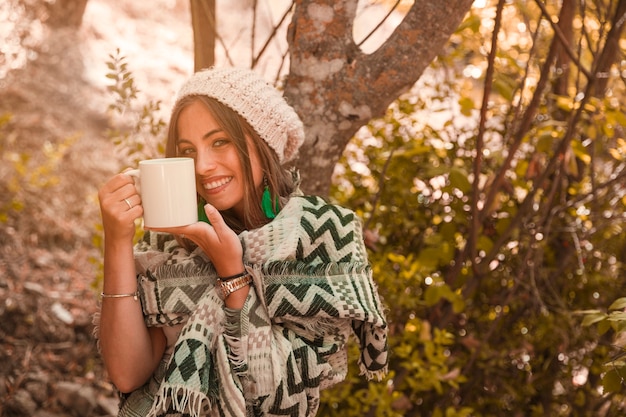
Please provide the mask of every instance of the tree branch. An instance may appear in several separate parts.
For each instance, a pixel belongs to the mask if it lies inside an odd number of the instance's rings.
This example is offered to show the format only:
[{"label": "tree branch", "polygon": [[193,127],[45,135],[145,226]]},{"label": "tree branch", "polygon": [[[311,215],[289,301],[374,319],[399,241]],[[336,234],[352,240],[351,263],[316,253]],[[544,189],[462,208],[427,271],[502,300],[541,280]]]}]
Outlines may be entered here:
[{"label": "tree branch", "polygon": [[360,47],[378,30],[397,8],[401,2],[403,0],[396,0],[396,2],[389,11],[377,25],[372,29],[368,35],[364,37],[361,41],[358,42],[357,46]]},{"label": "tree branch", "polygon": [[[491,45],[491,49],[488,56],[488,65],[485,77],[483,96],[480,112],[480,118],[476,140],[476,144],[474,164],[474,177],[472,187],[473,197],[471,206],[472,210],[470,233],[468,241],[469,249],[469,255],[475,273],[473,279],[479,279],[476,273],[475,260],[478,254],[476,250],[477,244],[477,238],[481,225],[479,213],[479,204],[481,192],[480,187],[484,139],[484,134],[486,130],[486,122],[495,68],[495,60],[498,48],[497,40],[502,21],[502,16],[505,0],[499,0],[496,10],[496,14],[494,20],[494,29],[492,33]],[[483,206],[483,210],[488,210],[488,207]]]},{"label": "tree branch", "polygon": [[554,22],[551,17],[544,4],[539,0],[535,0],[535,2],[541,10],[542,13],[551,26],[554,31],[556,36],[560,41],[564,51],[567,53],[570,58],[576,65],[582,73],[586,76],[588,80],[593,78],[593,73],[584,67],[581,62],[572,49],[566,37],[557,23]]},{"label": "tree branch", "polygon": [[439,2],[417,1],[413,4],[403,20],[381,47],[371,54],[362,56],[356,66],[364,68],[359,73],[363,75],[373,95],[378,96],[382,93],[390,99],[387,104],[411,87],[424,71],[436,57],[436,53],[449,38],[450,34],[457,28],[471,6],[472,0],[449,0]]},{"label": "tree branch", "polygon": [[315,176],[306,178],[303,191],[323,195],[328,193],[333,168],[348,142],[359,129],[373,118],[382,116],[390,104],[415,83],[460,23],[472,4],[472,0],[426,1],[415,2],[401,23],[380,48],[371,54],[362,53],[353,38],[352,28],[356,13],[357,0],[297,0],[288,35],[290,50],[290,71],[285,83],[285,97],[297,110],[308,133],[297,163],[301,170]]},{"label": "tree branch", "polygon": [[272,31],[266,40],[266,41],[256,56],[253,55],[251,64],[251,68],[255,68],[258,62],[266,50],[272,40],[276,37],[278,30],[292,11],[294,6],[293,7],[293,3],[285,12],[278,23],[274,26]]}]

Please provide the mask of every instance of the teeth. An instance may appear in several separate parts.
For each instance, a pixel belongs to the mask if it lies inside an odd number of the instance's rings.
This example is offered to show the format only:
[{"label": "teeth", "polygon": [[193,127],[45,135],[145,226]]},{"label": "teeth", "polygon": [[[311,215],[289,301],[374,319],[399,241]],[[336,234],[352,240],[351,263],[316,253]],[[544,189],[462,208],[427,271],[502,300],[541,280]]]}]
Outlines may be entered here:
[{"label": "teeth", "polygon": [[228,177],[220,180],[204,184],[204,188],[208,190],[210,190],[216,188],[225,184],[231,181],[232,179],[232,177]]}]

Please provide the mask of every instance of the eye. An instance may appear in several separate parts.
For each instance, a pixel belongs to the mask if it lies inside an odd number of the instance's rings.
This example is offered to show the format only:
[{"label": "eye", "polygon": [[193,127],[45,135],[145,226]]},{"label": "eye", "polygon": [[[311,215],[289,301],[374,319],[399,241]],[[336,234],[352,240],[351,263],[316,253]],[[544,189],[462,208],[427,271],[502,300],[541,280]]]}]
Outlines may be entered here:
[{"label": "eye", "polygon": [[212,144],[213,147],[218,148],[223,147],[227,145],[231,142],[228,138],[217,138],[219,139],[215,139]]},{"label": "eye", "polygon": [[179,155],[184,156],[191,156],[195,155],[196,151],[195,148],[191,147],[179,147],[178,152]]}]

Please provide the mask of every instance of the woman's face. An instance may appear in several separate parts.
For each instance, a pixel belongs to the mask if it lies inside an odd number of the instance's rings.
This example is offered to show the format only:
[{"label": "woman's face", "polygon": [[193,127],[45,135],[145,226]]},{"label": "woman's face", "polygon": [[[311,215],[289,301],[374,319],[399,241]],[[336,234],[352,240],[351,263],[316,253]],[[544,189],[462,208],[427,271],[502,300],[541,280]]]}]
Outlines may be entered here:
[{"label": "woman's face", "polygon": [[[221,211],[233,209],[239,218],[243,219],[244,209],[243,205],[245,176],[240,162],[236,145],[233,139],[222,129],[206,106],[195,100],[181,111],[177,124],[177,148],[179,157],[192,157],[195,162],[197,192],[209,203]],[[251,139],[246,136],[249,152],[255,189],[260,188],[262,181],[262,171],[255,148],[251,143]]]}]

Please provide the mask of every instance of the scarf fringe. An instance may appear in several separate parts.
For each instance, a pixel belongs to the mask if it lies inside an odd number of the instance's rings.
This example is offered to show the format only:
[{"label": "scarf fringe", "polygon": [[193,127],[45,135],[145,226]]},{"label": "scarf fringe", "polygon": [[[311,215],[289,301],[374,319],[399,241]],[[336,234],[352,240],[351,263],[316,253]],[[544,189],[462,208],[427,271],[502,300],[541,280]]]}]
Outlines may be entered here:
[{"label": "scarf fringe", "polygon": [[209,398],[201,393],[193,391],[186,387],[178,386],[163,387],[156,397],[156,400],[152,408],[146,417],[157,417],[163,414],[167,414],[168,409],[172,408],[177,411],[193,417],[199,417],[205,415],[204,413],[212,408],[212,404]]},{"label": "scarf fringe", "polygon": [[99,305],[97,310],[94,314],[92,318],[92,323],[93,327],[92,336],[93,336],[96,343],[96,348],[98,353],[101,353],[101,348],[99,335],[101,316],[100,307]]},{"label": "scarf fringe", "polygon": [[360,371],[359,375],[365,376],[368,381],[374,380],[375,379],[379,382],[383,380],[387,376],[388,372],[388,365],[383,368],[375,371],[368,370],[360,357],[358,363]]},{"label": "scarf fringe", "polygon": [[187,262],[161,265],[155,269],[154,275],[159,277],[158,280],[171,279],[179,277],[212,277],[216,280],[217,274],[213,265],[208,260],[205,262]]},{"label": "scarf fringe", "polygon": [[261,266],[254,266],[262,275],[279,278],[286,276],[296,276],[306,278],[315,279],[321,277],[330,277],[336,275],[367,274],[371,273],[371,266],[368,264],[360,264],[340,263],[336,262],[314,265],[305,263],[297,260],[291,261],[273,261]]}]

